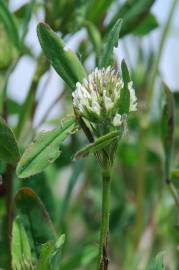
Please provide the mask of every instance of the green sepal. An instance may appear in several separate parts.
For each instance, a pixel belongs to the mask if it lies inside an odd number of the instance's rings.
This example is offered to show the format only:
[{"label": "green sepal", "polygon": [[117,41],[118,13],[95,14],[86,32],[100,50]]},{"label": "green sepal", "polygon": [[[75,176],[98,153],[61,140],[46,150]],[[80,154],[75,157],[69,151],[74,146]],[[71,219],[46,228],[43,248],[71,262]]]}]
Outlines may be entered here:
[{"label": "green sepal", "polygon": [[122,114],[127,114],[129,113],[130,105],[130,93],[128,87],[128,83],[131,81],[127,65],[124,59],[121,64],[122,76],[123,81],[124,85],[122,89],[121,90],[120,94],[119,107],[119,113]]},{"label": "green sepal", "polygon": [[121,136],[121,132],[119,131],[113,131],[109,133],[96,139],[94,143],[91,143],[86,146],[76,153],[74,159],[78,159],[82,157],[86,156],[91,153],[95,153],[97,152],[106,149],[104,148],[113,142],[113,141],[118,140]]}]

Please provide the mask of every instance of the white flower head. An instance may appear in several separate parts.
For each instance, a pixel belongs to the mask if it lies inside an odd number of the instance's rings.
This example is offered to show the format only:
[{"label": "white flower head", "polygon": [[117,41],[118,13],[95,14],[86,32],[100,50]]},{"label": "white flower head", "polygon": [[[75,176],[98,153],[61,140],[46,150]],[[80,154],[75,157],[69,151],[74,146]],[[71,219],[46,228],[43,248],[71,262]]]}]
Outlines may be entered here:
[{"label": "white flower head", "polygon": [[[119,105],[121,90],[123,89],[124,85],[123,81],[118,72],[110,66],[109,67],[100,69],[96,68],[93,72],[89,74],[87,78],[82,81],[82,83],[77,82],[75,91],[72,94],[73,100],[73,104],[74,108],[78,111],[81,116],[94,123],[103,123],[107,122],[114,127],[121,126],[123,118],[120,111]],[[135,91],[133,87],[132,81],[128,83],[128,88],[130,95],[130,106],[129,111],[136,111],[137,107],[137,99],[135,95]]]}]

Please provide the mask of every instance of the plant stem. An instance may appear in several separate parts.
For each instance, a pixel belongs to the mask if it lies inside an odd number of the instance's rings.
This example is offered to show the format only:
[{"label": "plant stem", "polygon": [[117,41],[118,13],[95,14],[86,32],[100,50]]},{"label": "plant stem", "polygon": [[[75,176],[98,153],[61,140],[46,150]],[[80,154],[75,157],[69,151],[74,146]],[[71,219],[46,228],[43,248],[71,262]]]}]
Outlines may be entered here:
[{"label": "plant stem", "polygon": [[110,170],[104,170],[102,173],[102,178],[103,176],[102,183],[102,189],[103,187],[102,194],[102,214],[101,231],[100,236],[99,253],[98,266],[98,270],[107,270],[108,268],[109,257],[108,256],[108,242],[109,226],[109,222],[110,202],[110,191],[111,179],[111,175]]},{"label": "plant stem", "polygon": [[38,59],[37,64],[32,80],[28,93],[24,102],[22,106],[21,113],[20,112],[18,123],[15,131],[16,137],[18,140],[20,136],[24,126],[28,118],[29,117],[33,118],[34,113],[36,106],[35,96],[37,91],[38,86],[41,78],[48,69],[49,67],[49,65],[46,59],[43,55],[40,55]]},{"label": "plant stem", "polygon": [[7,268],[8,270],[11,269],[11,244],[12,230],[13,212],[12,206],[13,188],[13,168],[11,165],[7,165],[7,167],[4,176],[5,183],[6,197],[6,236],[7,254],[7,259],[8,257],[7,264]]},{"label": "plant stem", "polygon": [[10,76],[14,70],[18,63],[19,59],[19,56],[12,64],[6,73],[5,78],[4,86],[3,87],[2,102],[3,106],[2,111],[3,118],[7,121],[8,115],[7,100],[8,102],[7,91],[8,84],[10,77]]},{"label": "plant stem", "polygon": [[179,196],[177,191],[174,185],[173,184],[170,179],[166,179],[166,183],[171,194],[177,206],[178,208],[179,206]]}]

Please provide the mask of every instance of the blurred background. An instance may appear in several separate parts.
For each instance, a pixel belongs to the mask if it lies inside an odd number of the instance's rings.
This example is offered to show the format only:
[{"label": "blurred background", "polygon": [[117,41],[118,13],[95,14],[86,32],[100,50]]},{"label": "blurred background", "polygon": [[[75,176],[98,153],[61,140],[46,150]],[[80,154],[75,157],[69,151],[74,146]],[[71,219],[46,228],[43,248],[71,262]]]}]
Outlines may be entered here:
[{"label": "blurred background", "polygon": [[[162,55],[160,63],[160,70],[167,84],[169,84],[171,88],[175,90],[179,88],[179,78],[178,74],[179,64],[178,57],[176,53],[179,45],[179,41],[178,37],[179,33],[179,19],[177,15],[179,11],[179,7],[178,4],[172,19],[172,24]],[[28,90],[29,85],[33,74],[35,63],[30,57],[24,56],[19,63],[9,83],[9,94],[13,96],[18,102],[23,102]],[[157,0],[152,7],[152,11],[156,16],[160,27],[159,27],[146,36],[140,39],[147,53],[151,50],[157,51],[161,35],[162,29],[166,21],[171,2],[170,0]],[[48,82],[48,86],[46,87],[46,91],[44,95],[35,118],[35,123],[39,122],[49,104],[54,100],[60,91],[62,82],[56,73],[52,68],[51,73],[51,77]],[[134,65],[136,59],[136,51],[133,44],[133,40],[130,36],[126,36],[123,40],[119,42],[118,46],[115,50],[116,56],[120,62],[124,57],[127,61],[129,55],[131,63]],[[26,38],[26,42],[32,49],[36,55],[41,51],[36,32],[36,26],[39,21],[43,21],[44,17],[42,9],[37,15],[32,17],[29,27],[29,30]],[[67,42],[66,46],[76,51],[79,43],[86,37],[87,33],[85,29],[83,28],[73,35]],[[22,0],[10,0],[10,8],[12,12],[28,1]],[[60,110],[58,103],[53,109],[49,116],[50,117],[57,116]],[[89,70],[93,68],[93,59],[89,59],[88,64]],[[125,42],[128,52],[127,56],[123,46],[122,42]],[[110,17],[116,8],[114,6],[110,12]],[[123,2],[121,1],[116,1],[117,6],[117,2]],[[21,80],[18,79],[20,76]]]}]

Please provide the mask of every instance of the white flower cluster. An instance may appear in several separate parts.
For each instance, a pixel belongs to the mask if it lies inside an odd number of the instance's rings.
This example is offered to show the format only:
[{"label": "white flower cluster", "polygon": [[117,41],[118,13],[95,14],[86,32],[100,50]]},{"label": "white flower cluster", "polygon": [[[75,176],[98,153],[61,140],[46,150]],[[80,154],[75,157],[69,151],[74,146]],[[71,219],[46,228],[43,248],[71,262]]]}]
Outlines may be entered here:
[{"label": "white flower cluster", "polygon": [[[80,114],[88,120],[96,122],[101,121],[107,117],[110,116],[112,122],[114,126],[120,126],[122,122],[122,116],[118,112],[119,108],[118,106],[120,98],[120,92],[124,85],[123,81],[120,77],[118,72],[109,66],[108,68],[104,68],[100,69],[96,68],[92,73],[88,75],[87,79],[84,79],[82,83],[77,82],[76,86],[76,90],[72,93],[73,99],[73,103],[74,107],[78,110]],[[132,81],[128,83],[128,87],[130,94],[130,111],[137,111],[137,100],[133,86]]]}]

